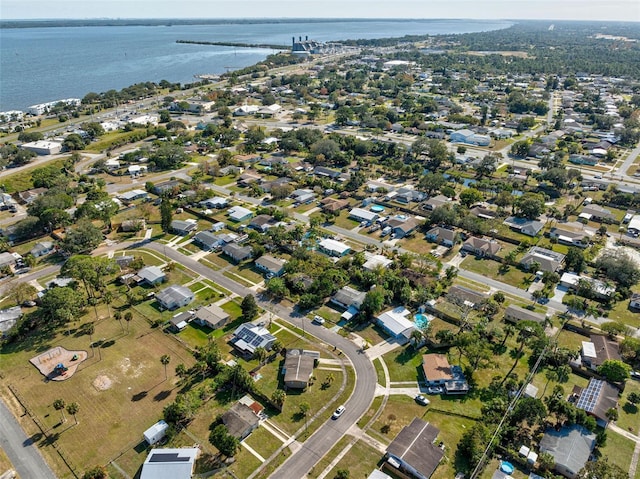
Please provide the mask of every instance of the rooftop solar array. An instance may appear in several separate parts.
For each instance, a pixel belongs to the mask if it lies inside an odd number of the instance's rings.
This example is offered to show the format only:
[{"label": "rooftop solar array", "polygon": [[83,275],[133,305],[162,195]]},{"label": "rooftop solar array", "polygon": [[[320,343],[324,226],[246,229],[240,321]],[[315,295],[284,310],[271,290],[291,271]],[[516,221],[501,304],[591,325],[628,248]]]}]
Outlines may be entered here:
[{"label": "rooftop solar array", "polygon": [[600,393],[605,382],[600,380],[591,380],[588,386],[583,390],[581,395],[576,404],[576,408],[582,409],[588,412],[593,412],[597,404]]}]

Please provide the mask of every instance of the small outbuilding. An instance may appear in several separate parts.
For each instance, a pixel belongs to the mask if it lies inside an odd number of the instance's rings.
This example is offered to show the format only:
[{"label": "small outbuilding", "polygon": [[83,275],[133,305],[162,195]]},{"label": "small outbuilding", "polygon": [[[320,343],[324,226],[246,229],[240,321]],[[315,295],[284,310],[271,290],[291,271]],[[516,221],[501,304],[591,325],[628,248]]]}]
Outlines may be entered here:
[{"label": "small outbuilding", "polygon": [[163,439],[166,435],[169,426],[164,420],[160,420],[149,428],[143,434],[144,439],[149,445],[153,445],[157,443]]}]

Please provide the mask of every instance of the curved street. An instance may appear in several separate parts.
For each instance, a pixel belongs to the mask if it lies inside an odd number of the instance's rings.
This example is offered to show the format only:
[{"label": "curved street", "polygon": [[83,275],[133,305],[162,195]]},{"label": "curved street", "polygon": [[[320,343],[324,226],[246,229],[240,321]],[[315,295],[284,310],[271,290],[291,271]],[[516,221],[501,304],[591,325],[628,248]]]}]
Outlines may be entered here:
[{"label": "curved street", "polygon": [[[362,353],[362,349],[349,340],[324,327],[312,325],[308,319],[287,308],[256,298],[259,305],[264,308],[273,311],[278,317],[299,328],[309,332],[330,346],[336,346],[352,363],[357,379],[353,393],[345,405],[347,411],[337,420],[329,420],[301,445],[303,446],[290,456],[270,477],[277,478],[303,478],[307,473],[345,434],[347,430],[365,414],[373,401],[377,378],[375,370],[367,355]],[[145,246],[211,280],[228,290],[243,297],[250,293],[255,295],[255,291],[238,284],[232,280],[171,248],[167,248],[162,245],[149,242]]]}]

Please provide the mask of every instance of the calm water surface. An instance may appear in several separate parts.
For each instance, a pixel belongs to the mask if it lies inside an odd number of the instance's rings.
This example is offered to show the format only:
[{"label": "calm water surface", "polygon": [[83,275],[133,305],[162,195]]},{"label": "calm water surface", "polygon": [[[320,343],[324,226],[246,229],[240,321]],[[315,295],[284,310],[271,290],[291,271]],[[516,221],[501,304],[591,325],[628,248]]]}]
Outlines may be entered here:
[{"label": "calm water surface", "polygon": [[353,21],[158,26],[103,26],[0,29],[0,111],[23,109],[32,104],[70,97],[82,97],[90,91],[99,92],[122,88],[137,82],[167,80],[173,82],[188,83],[194,81],[194,74],[226,72],[227,68],[235,69],[253,64],[263,59],[274,51],[265,49],[176,44],[177,39],[224,42],[259,43],[289,45],[293,36],[304,36],[321,41],[364,38],[400,37],[406,35],[461,33],[495,30],[509,27],[511,23],[505,21],[418,20],[414,21]]}]

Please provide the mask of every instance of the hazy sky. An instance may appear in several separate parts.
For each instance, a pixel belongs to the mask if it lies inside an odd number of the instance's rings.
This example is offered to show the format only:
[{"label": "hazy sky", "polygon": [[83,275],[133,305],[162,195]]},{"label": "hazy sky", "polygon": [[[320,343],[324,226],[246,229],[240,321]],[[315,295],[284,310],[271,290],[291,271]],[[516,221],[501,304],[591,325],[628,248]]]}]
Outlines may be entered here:
[{"label": "hazy sky", "polygon": [[53,18],[245,18],[284,17],[325,18],[467,18],[490,19],[560,19],[640,21],[640,0],[384,0],[201,0],[1,0],[0,5],[0,19]]}]

